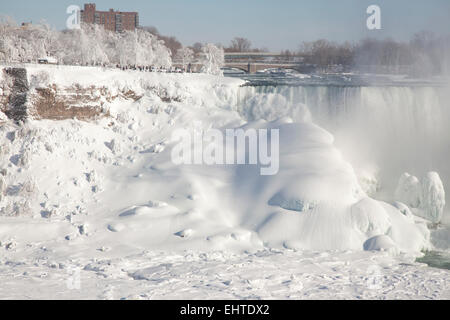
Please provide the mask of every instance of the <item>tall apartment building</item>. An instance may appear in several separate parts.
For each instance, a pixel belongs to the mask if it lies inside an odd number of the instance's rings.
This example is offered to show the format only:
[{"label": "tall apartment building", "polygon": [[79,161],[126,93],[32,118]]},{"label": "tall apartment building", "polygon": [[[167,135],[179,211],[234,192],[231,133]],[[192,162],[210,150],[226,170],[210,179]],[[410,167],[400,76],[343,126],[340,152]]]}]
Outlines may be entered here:
[{"label": "tall apartment building", "polygon": [[136,12],[126,12],[114,11],[112,8],[108,11],[96,11],[96,5],[92,3],[84,5],[84,10],[81,10],[81,20],[83,23],[87,23],[103,25],[105,28],[107,30],[119,32],[126,30],[130,31],[134,31],[139,25],[139,14]]}]

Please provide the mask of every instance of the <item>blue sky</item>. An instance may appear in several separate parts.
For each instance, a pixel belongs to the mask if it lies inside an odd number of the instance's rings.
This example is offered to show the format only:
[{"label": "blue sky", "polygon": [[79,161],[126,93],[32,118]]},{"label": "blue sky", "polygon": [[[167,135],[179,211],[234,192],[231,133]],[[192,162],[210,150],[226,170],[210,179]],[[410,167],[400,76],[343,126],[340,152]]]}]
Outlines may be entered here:
[{"label": "blue sky", "polygon": [[[162,34],[175,36],[186,46],[198,41],[228,44],[233,37],[238,36],[249,38],[255,47],[265,47],[274,51],[285,49],[297,49],[300,43],[321,38],[338,41],[357,40],[368,36],[384,38],[389,37],[399,40],[408,40],[415,32],[426,29],[439,33],[450,33],[450,0],[275,0],[154,0],[146,1],[126,0],[99,0],[95,1],[99,10],[106,10],[112,8],[124,11],[139,11],[141,25],[156,26]],[[82,5],[87,1],[67,0],[42,0],[38,1],[24,0],[0,0],[0,13],[12,16],[17,22],[30,21],[37,22],[44,19],[58,30],[64,28],[67,17],[66,9],[70,4]],[[371,3],[381,6],[382,20],[382,30],[369,31],[366,27],[366,9]]]}]

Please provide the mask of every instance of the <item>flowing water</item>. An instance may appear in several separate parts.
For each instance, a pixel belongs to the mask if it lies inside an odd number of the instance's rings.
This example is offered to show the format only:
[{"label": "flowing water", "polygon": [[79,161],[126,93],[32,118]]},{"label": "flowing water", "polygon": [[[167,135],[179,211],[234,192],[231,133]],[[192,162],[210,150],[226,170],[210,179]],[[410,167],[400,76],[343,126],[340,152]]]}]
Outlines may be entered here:
[{"label": "flowing water", "polygon": [[422,257],[415,260],[418,262],[424,263],[431,267],[445,269],[450,270],[450,253],[442,251],[429,251],[424,253],[426,254]]},{"label": "flowing water", "polygon": [[250,75],[244,75],[245,79],[249,80],[249,85],[241,88],[238,106],[239,112],[249,120],[273,120],[281,116],[287,116],[296,121],[304,120],[306,111],[310,113],[313,121],[334,134],[337,146],[356,169],[378,168],[379,180],[386,196],[393,192],[400,176],[405,171],[420,177],[429,171],[437,171],[446,186],[450,188],[450,168],[448,161],[450,154],[450,86],[440,83],[409,81],[379,81],[372,85],[367,85],[369,80],[362,81],[360,76],[356,80],[346,75],[340,80],[336,75],[330,78],[322,79],[323,83],[316,79],[300,79],[295,84],[290,76],[288,86],[281,76],[266,78],[267,84],[263,83],[264,79],[258,74],[253,81]]}]

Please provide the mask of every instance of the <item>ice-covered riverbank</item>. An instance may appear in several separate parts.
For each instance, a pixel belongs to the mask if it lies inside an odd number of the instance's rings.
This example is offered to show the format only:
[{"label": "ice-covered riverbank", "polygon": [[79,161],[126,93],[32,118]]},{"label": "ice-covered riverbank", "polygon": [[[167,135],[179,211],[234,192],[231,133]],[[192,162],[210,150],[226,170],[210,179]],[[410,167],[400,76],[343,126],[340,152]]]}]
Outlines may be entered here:
[{"label": "ice-covered riverbank", "polygon": [[99,253],[96,257],[60,258],[43,249],[36,251],[31,248],[19,258],[3,257],[0,261],[0,298],[13,299],[284,299],[449,299],[450,271],[430,268],[423,264],[414,263],[409,257],[393,257],[385,252],[318,252],[283,250],[264,250],[256,253],[204,252],[172,252],[144,251],[131,255],[126,255],[119,258],[109,257],[107,253]]}]

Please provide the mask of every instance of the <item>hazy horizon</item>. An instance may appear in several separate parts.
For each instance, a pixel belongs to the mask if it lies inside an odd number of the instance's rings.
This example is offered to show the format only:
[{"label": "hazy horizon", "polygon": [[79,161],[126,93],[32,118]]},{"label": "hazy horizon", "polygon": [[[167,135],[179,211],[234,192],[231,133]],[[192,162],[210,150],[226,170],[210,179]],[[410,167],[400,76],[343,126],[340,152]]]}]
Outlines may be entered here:
[{"label": "hazy horizon", "polygon": [[[103,11],[111,8],[123,11],[138,11],[140,15],[140,26],[155,26],[162,34],[175,37],[185,45],[191,45],[196,42],[206,42],[219,43],[227,46],[235,36],[248,38],[256,48],[266,48],[271,51],[296,50],[303,41],[311,41],[323,38],[336,42],[357,41],[365,37],[386,38],[390,37],[399,41],[408,41],[414,33],[427,29],[437,34],[446,34],[450,28],[450,1],[446,0],[421,1],[353,0],[332,1],[328,0],[311,1],[299,0],[286,0],[279,2],[264,0],[249,0],[242,4],[236,0],[220,1],[194,0],[188,2],[179,0],[157,1],[144,2],[140,1],[96,0],[97,9]],[[63,29],[67,18],[66,9],[69,5],[75,4],[81,7],[88,1],[33,1],[18,0],[2,4],[1,13],[10,16],[17,22],[38,22],[45,19],[55,29]],[[375,3],[381,7],[382,29],[369,31],[366,27],[366,7]]]}]

